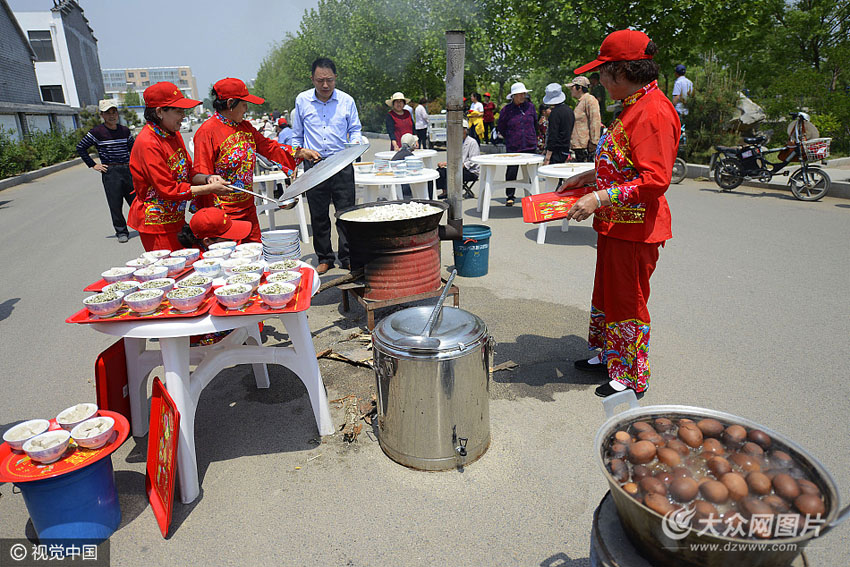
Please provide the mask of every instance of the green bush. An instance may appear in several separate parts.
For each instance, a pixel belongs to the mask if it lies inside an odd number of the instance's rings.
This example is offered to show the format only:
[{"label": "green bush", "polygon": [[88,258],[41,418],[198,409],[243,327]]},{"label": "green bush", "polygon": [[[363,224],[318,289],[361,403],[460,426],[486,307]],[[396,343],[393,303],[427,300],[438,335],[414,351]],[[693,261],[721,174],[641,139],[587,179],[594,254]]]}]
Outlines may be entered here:
[{"label": "green bush", "polygon": [[4,178],[35,170],[45,166],[71,159],[76,156],[75,147],[84,132],[77,130],[67,132],[63,130],[52,131],[48,133],[35,132],[23,141],[16,140],[10,132],[0,130],[0,178]]}]

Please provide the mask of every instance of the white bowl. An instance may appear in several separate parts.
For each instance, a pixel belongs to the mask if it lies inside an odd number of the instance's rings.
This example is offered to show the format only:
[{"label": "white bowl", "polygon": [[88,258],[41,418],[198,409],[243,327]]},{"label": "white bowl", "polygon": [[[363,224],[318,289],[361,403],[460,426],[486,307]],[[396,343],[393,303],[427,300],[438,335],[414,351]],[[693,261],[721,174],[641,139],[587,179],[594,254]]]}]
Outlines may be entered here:
[{"label": "white bowl", "polygon": [[138,281],[143,282],[166,277],[168,273],[168,268],[165,266],[152,265],[139,269],[134,272],[134,278]]},{"label": "white bowl", "polygon": [[106,282],[111,283],[132,280],[135,268],[127,266],[122,267],[114,267],[102,273],[101,276]]},{"label": "white bowl", "polygon": [[199,287],[203,288],[206,294],[212,288],[213,278],[208,276],[204,276],[196,273],[189,276],[180,281],[176,282],[175,287],[177,288],[192,287]]},{"label": "white bowl", "polygon": [[56,418],[57,424],[65,430],[70,431],[78,424],[94,416],[98,410],[98,406],[93,403],[82,403],[69,407],[60,412]]},{"label": "white bowl", "polygon": [[257,290],[264,303],[273,308],[281,308],[287,305],[295,294],[296,286],[289,283],[268,283],[261,286]]},{"label": "white bowl", "polygon": [[13,451],[22,451],[23,444],[28,440],[47,431],[50,425],[49,420],[39,419],[33,419],[21,423],[9,429],[4,433],[2,438],[10,447]]},{"label": "white bowl", "polygon": [[174,257],[159,259],[155,265],[161,265],[166,266],[168,270],[167,275],[170,277],[177,275],[185,269],[186,262],[186,258]]},{"label": "white bowl", "polygon": [[217,259],[204,259],[196,261],[193,265],[194,270],[199,274],[210,277],[214,277],[218,275],[221,270],[221,260]]},{"label": "white bowl", "polygon": [[265,265],[258,263],[248,263],[243,265],[237,266],[231,269],[232,275],[243,273],[253,273],[262,274],[265,270]]},{"label": "white bowl", "polygon": [[139,283],[139,290],[160,289],[165,293],[167,293],[173,289],[175,285],[175,280],[172,278],[165,277],[167,278],[160,278]]},{"label": "white bowl", "polygon": [[[259,285],[262,278],[262,275],[255,272],[250,272],[242,274],[233,274],[226,279],[226,285],[232,285],[241,284],[239,283],[252,286],[252,291],[256,290]],[[237,281],[241,279],[245,279],[249,281]]]},{"label": "white bowl", "polygon": [[238,246],[237,242],[233,241],[223,241],[219,242],[213,243],[209,245],[209,250],[224,249],[228,249],[232,251]]},{"label": "white bowl", "polygon": [[[101,447],[108,442],[113,432],[115,423],[113,417],[102,416],[86,420],[74,427],[71,431],[71,436],[80,447],[91,449],[96,449]],[[92,427],[99,427],[99,431],[92,431]]]},{"label": "white bowl", "polygon": [[227,285],[217,288],[214,292],[219,303],[227,309],[237,309],[247,303],[253,291],[250,285],[237,284],[235,285]]},{"label": "white bowl", "polygon": [[246,259],[250,262],[255,262],[259,260],[262,254],[262,251],[252,250],[236,250],[231,254],[230,259]]},{"label": "white bowl", "polygon": [[213,249],[203,252],[202,257],[205,259],[217,259],[222,260],[227,259],[231,255],[232,249],[228,248],[219,248],[217,249]]},{"label": "white bowl", "polygon": [[[83,301],[84,305],[92,315],[100,317],[108,317],[116,313],[122,307],[124,293],[120,292],[103,292],[87,297]],[[98,301],[105,298],[111,298],[104,301]]]},{"label": "white bowl", "polygon": [[289,271],[277,272],[268,276],[267,277],[267,283],[289,283],[297,287],[299,285],[302,278],[302,272],[295,270]]},{"label": "white bowl", "polygon": [[[129,308],[140,315],[144,315],[152,313],[159,307],[163,300],[164,292],[162,289],[149,289],[135,292],[124,297],[125,302]],[[151,296],[148,294],[156,294]]]},{"label": "white bowl", "polygon": [[188,265],[192,263],[200,257],[200,250],[196,248],[185,248],[187,249],[182,249],[172,252],[170,256],[173,257],[181,257],[186,258],[186,264]]},{"label": "white bowl", "polygon": [[[28,440],[23,444],[22,448],[27,455],[34,461],[44,464],[48,464],[59,460],[68,448],[71,437],[69,431],[63,429],[59,430],[49,431]],[[37,448],[36,445],[46,442],[51,443],[55,441],[59,442],[45,449]]]},{"label": "white bowl", "polygon": [[268,265],[268,269],[270,273],[274,273],[286,271],[296,270],[300,267],[301,263],[300,261],[292,259],[288,260],[285,260],[272,263]]},{"label": "white bowl", "polygon": [[247,258],[231,258],[221,261],[221,267],[224,272],[225,276],[233,275],[233,268],[239,266],[244,265],[250,263],[250,260]]},{"label": "white bowl", "polygon": [[132,267],[135,269],[139,269],[153,264],[156,261],[148,258],[140,257],[126,262],[125,266]]},{"label": "white bowl", "polygon": [[[168,292],[166,297],[175,309],[183,313],[191,312],[196,310],[206,297],[206,290],[202,287],[189,286],[185,287],[177,288]],[[178,294],[187,294],[189,293],[195,294],[188,297],[174,297]]]},{"label": "white bowl", "polygon": [[247,250],[255,250],[261,253],[263,249],[263,244],[258,242],[249,242],[237,245],[235,249],[236,251]]},{"label": "white bowl", "polygon": [[112,283],[104,286],[102,292],[110,292],[121,293],[126,295],[139,289],[139,282],[132,280],[122,281]]},{"label": "white bowl", "polygon": [[154,262],[162,258],[168,257],[171,253],[171,250],[162,249],[158,250],[149,251],[142,253],[141,257],[153,260]]}]

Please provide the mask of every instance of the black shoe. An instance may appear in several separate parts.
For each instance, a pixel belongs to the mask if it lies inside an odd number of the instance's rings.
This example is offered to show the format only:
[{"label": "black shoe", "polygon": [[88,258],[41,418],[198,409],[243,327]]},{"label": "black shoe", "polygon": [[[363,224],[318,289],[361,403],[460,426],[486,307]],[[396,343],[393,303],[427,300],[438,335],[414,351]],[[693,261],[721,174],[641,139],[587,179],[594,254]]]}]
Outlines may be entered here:
[{"label": "black shoe", "polygon": [[602,362],[594,363],[590,363],[588,358],[581,360],[576,360],[574,363],[574,367],[578,370],[590,372],[607,373],[607,364]]},{"label": "black shoe", "polygon": [[[610,384],[606,382],[605,384],[598,386],[595,390],[595,394],[600,397],[607,397],[614,394],[619,393]],[[634,392],[636,397],[638,400],[643,397],[646,390],[642,392]]]},{"label": "black shoe", "polygon": [[506,199],[505,206],[510,207],[514,206],[515,202],[515,199],[512,197],[510,197]]},{"label": "black shoe", "polygon": [[129,235],[127,234],[123,234],[123,233],[117,235],[117,239],[119,243],[127,243],[129,239]]},{"label": "black shoe", "polygon": [[340,263],[340,267],[341,269],[346,271],[350,271],[350,263],[344,261]]}]

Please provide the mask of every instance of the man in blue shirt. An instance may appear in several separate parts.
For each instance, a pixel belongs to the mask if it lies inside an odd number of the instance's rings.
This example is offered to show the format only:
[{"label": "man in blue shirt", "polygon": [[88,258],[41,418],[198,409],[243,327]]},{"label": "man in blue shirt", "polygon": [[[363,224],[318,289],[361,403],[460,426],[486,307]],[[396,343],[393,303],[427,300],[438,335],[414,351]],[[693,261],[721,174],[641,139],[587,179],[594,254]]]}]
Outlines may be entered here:
[{"label": "man in blue shirt", "polygon": [[[359,143],[361,139],[361,125],[355,103],[351,96],[335,88],[336,68],[332,60],[325,58],[318,58],[312,63],[311,78],[314,88],[303,92],[297,96],[294,111],[292,115],[293,145],[314,149],[325,159],[342,150],[348,142]],[[355,202],[354,169],[350,163],[345,169],[306,193],[312,224],[314,249],[318,257],[317,273],[323,274],[334,266],[335,258],[331,242],[331,224],[329,209],[331,202],[337,211],[353,206]],[[342,269],[350,269],[350,255],[344,231],[337,222],[338,242],[338,258]],[[304,161],[305,170],[313,165]]]}]

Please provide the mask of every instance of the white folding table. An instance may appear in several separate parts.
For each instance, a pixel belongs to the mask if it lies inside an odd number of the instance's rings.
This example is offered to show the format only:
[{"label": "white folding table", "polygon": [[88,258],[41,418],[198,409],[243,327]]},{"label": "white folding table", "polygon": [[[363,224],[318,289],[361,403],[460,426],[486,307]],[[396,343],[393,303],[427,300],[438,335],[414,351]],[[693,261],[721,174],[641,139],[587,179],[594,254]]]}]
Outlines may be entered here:
[{"label": "white folding table", "polygon": [[[548,179],[554,179],[556,182],[551,188],[543,186],[543,191],[555,191],[560,184],[560,181],[582,172],[590,170],[595,168],[594,163],[575,162],[545,165],[540,167],[537,172],[539,178]],[[552,223],[541,223],[538,229],[537,244],[545,244],[546,226]],[[564,218],[561,225],[562,232],[567,232],[569,229],[569,220]]]},{"label": "white folding table", "polygon": [[[525,153],[511,153],[509,154],[484,154],[470,158],[472,162],[480,165],[483,180],[482,189],[479,193],[478,198],[477,210],[483,214],[481,220],[486,222],[489,218],[490,201],[493,197],[493,191],[500,188],[513,187],[524,190],[526,194],[539,194],[539,187],[537,169],[544,159],[542,155]],[[523,175],[522,179],[510,181],[495,181],[497,168],[518,165]]]}]

